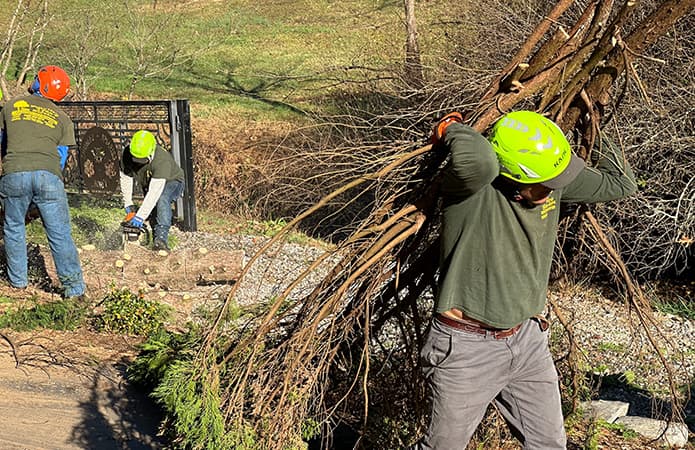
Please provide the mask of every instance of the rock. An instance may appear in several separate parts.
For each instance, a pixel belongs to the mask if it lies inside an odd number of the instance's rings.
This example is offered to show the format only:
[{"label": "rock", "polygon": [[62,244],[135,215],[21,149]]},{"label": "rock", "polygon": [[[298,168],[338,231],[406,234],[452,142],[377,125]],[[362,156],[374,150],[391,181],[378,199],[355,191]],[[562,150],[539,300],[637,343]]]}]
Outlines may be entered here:
[{"label": "rock", "polygon": [[619,401],[598,400],[594,401],[581,403],[581,407],[585,412],[588,415],[594,418],[603,420],[609,423],[613,423],[620,417],[627,415],[629,408],[629,403]]},{"label": "rock", "polygon": [[96,249],[96,246],[92,244],[86,244],[82,246],[82,249],[86,251],[92,251]]},{"label": "rock", "polygon": [[124,261],[120,259],[119,259],[115,261],[115,266],[118,268],[123,268],[124,266]]},{"label": "rock", "polygon": [[[683,423],[667,423],[666,421],[636,416],[624,416],[618,418],[614,423],[623,425],[628,428],[649,439],[658,439],[658,442],[676,448],[681,448],[687,445],[688,437],[688,427]],[[660,435],[666,430],[663,436]]]},{"label": "rock", "polygon": [[122,257],[123,260],[130,261],[132,258],[133,257],[129,254],[123,254]]},{"label": "rock", "polygon": [[167,256],[168,254],[168,252],[164,250],[159,250],[157,254],[160,256]]},{"label": "rock", "polygon": [[198,250],[198,252],[202,255],[204,255],[208,253],[208,252],[207,248],[203,247],[200,247]]},{"label": "rock", "polygon": [[148,268],[144,268],[143,271],[144,274],[148,274],[152,271]]},{"label": "rock", "polygon": [[160,298],[162,298],[166,296],[168,294],[164,291],[159,291],[158,294]]}]

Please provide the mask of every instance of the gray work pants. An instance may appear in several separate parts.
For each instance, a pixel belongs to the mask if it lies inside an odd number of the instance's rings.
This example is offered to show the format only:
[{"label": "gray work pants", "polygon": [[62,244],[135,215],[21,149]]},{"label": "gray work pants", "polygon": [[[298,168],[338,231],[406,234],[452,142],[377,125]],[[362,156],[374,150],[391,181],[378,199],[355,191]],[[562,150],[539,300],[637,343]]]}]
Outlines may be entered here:
[{"label": "gray work pants", "polygon": [[411,449],[461,450],[465,448],[483,417],[489,404],[494,401],[515,436],[522,442],[524,450],[566,449],[566,443],[557,374],[548,346],[548,331],[543,331],[535,319],[525,321],[519,331],[511,337],[502,339],[452,328],[434,319],[421,353],[426,378],[429,385],[432,408],[431,421],[426,435]]}]

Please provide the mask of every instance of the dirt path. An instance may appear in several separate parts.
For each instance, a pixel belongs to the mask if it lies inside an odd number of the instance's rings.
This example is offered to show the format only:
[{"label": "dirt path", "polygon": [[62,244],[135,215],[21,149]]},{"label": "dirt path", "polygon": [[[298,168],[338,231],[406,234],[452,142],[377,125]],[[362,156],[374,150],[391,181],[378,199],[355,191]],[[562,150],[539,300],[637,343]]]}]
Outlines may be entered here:
[{"label": "dirt path", "polygon": [[156,435],[160,414],[152,401],[128,386],[123,377],[126,360],[132,357],[131,344],[116,336],[105,337],[83,332],[72,333],[44,332],[33,334],[5,333],[13,343],[17,360],[7,342],[3,341],[0,358],[0,450],[38,450],[97,449],[101,450],[162,448],[162,444]]}]

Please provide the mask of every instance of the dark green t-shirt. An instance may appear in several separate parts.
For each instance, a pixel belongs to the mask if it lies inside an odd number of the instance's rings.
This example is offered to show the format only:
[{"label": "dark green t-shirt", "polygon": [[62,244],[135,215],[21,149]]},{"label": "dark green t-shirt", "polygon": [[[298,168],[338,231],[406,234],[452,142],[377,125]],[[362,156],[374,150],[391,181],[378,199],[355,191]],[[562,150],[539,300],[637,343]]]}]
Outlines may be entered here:
[{"label": "dark green t-shirt", "polygon": [[542,311],[546,301],[546,292],[559,220],[560,202],[600,202],[619,198],[632,194],[636,189],[633,173],[617,149],[606,141],[602,149],[605,153],[595,168],[585,168],[569,186],[552,192],[545,204],[532,208],[510,200],[492,183],[499,176],[499,165],[492,146],[482,135],[466,125],[453,124],[447,128],[444,141],[451,153],[451,163],[445,171],[442,185],[443,205],[439,283],[436,301],[436,312],[443,312],[455,307],[463,311],[468,316],[495,327],[509,328]]},{"label": "dark green t-shirt", "polygon": [[128,148],[123,151],[122,157],[120,163],[120,170],[127,175],[131,177],[146,191],[152,178],[159,179],[164,179],[168,181],[176,180],[184,182],[184,172],[176,163],[171,153],[157,145],[151,162],[144,164],[140,164],[133,162],[133,158]]},{"label": "dark green t-shirt", "polygon": [[15,98],[7,102],[2,110],[0,125],[6,137],[6,154],[3,155],[2,170],[4,174],[8,173],[41,170],[51,171],[61,178],[60,160],[57,150],[58,145],[75,146],[75,140],[73,124],[67,114],[50,100],[36,95],[29,95]]}]

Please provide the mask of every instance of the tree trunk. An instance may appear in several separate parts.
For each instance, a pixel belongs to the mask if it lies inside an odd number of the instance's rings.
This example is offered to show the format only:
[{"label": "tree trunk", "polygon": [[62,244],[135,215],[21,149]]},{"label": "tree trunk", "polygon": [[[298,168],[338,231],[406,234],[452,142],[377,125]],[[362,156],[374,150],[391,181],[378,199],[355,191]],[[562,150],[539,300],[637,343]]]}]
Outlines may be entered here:
[{"label": "tree trunk", "polygon": [[415,0],[404,0],[406,35],[405,75],[406,80],[409,85],[417,89],[423,88],[424,83],[418,40],[417,25],[415,15]]}]

